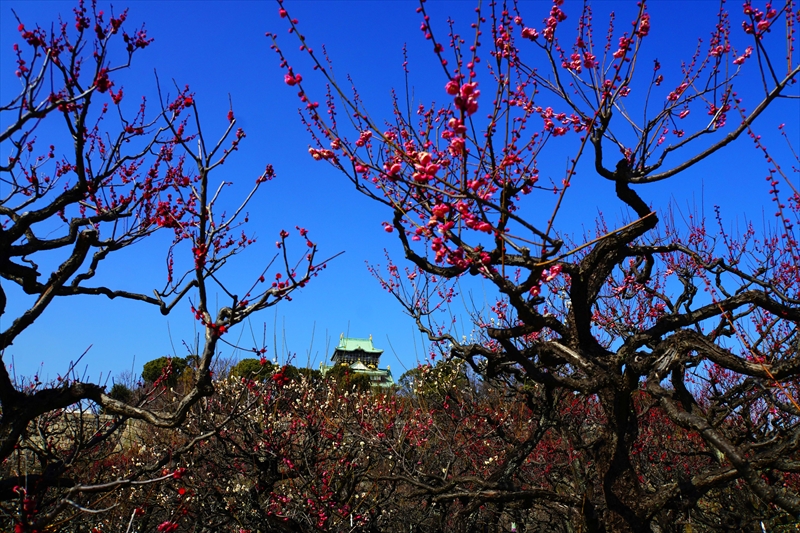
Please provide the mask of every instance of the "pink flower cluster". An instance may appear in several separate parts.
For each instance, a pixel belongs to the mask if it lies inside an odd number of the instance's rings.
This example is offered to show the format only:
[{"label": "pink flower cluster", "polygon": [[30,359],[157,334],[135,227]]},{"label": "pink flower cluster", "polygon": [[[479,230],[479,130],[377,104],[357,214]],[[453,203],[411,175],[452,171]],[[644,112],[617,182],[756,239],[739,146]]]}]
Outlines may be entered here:
[{"label": "pink flower cluster", "polygon": [[732,64],[739,65],[743,64],[746,59],[750,57],[753,51],[753,47],[752,46],[748,46],[745,50],[744,54],[736,58],[733,62],[734,63]]},{"label": "pink flower cluster", "polygon": [[296,84],[301,82],[303,78],[300,74],[295,74],[290,70],[284,77],[284,81],[287,85],[291,86],[295,86]]},{"label": "pink flower cluster", "polygon": [[336,155],[332,150],[324,149],[316,149],[311,147],[307,150],[312,157],[315,161],[324,160],[336,160]]},{"label": "pink flower cluster", "polygon": [[562,264],[556,264],[551,267],[543,271],[540,276],[540,280],[532,287],[529,292],[532,297],[536,297],[540,296],[541,292],[541,282],[549,283],[559,276],[562,270]]},{"label": "pink flower cluster", "polygon": [[425,183],[434,178],[439,169],[441,168],[439,164],[434,162],[430,153],[426,152],[418,152],[416,155],[417,163],[414,164],[415,171],[412,176],[416,183]]},{"label": "pink flower cluster", "polygon": [[444,86],[447,93],[455,97],[454,102],[457,108],[462,111],[468,116],[474,114],[478,108],[477,99],[481,93],[477,88],[478,82],[470,82],[459,85],[459,81],[454,79],[450,81]]},{"label": "pink flower cluster", "polygon": [[667,100],[673,102],[678,100],[685,90],[689,87],[688,83],[684,82],[673,91],[667,96]]},{"label": "pink flower cluster", "polygon": [[777,15],[777,10],[772,7],[771,3],[766,3],[766,12],[760,10],[752,7],[751,3],[748,1],[743,4],[743,12],[750,17],[750,23],[742,21],[742,26],[746,34],[755,34],[760,38],[765,33],[769,31],[773,20]]},{"label": "pink flower cluster", "polygon": [[[554,0],[550,13],[550,15],[545,21],[546,26],[542,33],[545,39],[549,42],[553,42],[556,28],[559,23],[567,19],[567,15],[559,8],[563,4],[563,0]],[[524,35],[524,29],[523,31],[523,37]]]},{"label": "pink flower cluster", "polygon": [[443,139],[451,141],[448,149],[451,155],[455,157],[460,157],[464,152],[465,142],[464,135],[468,129],[459,118],[451,118],[448,122],[448,128],[443,131],[441,135]]},{"label": "pink flower cluster", "polygon": [[[569,126],[572,126],[575,132],[583,131],[585,128],[580,116],[575,114],[557,113],[550,107],[543,108],[538,106],[535,111],[541,116],[544,121],[544,130],[550,132],[555,136],[565,135],[569,130]],[[561,122],[562,126],[555,126],[555,121]]]}]

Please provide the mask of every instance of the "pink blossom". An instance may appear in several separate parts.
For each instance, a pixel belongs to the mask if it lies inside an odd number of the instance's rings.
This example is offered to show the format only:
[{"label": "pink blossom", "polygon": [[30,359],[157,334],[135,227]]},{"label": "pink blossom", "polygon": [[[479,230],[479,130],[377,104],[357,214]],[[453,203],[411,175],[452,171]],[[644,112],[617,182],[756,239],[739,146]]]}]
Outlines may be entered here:
[{"label": "pink blossom", "polygon": [[457,118],[451,118],[448,122],[448,126],[457,134],[465,133],[467,129],[466,128],[461,120]]},{"label": "pink blossom", "polygon": [[744,54],[743,55],[736,58],[733,62],[733,64],[738,65],[739,65],[743,64],[745,60],[751,56],[753,49],[750,45],[745,50]]},{"label": "pink blossom", "polygon": [[401,172],[402,168],[401,164],[397,163],[394,163],[388,168],[387,173],[388,176],[395,176]]},{"label": "pink blossom", "polygon": [[298,74],[296,75],[290,72],[285,75],[284,78],[285,83],[290,86],[293,86],[302,81],[302,76]]},{"label": "pink blossom", "polygon": [[682,93],[688,88],[689,84],[684,82],[672,92],[668,95],[667,100],[672,101],[677,101]]},{"label": "pink blossom", "polygon": [[468,115],[472,115],[477,111],[478,107],[477,99],[481,92],[477,90],[477,82],[470,82],[462,85],[459,91],[459,95],[454,100],[456,106]]},{"label": "pink blossom", "polygon": [[463,150],[465,145],[464,139],[460,137],[456,137],[451,140],[449,147],[450,154],[454,156],[459,156],[463,154]]},{"label": "pink blossom", "polygon": [[648,13],[644,13],[639,23],[639,29],[637,33],[640,38],[645,37],[649,33],[650,27],[650,16]]},{"label": "pink blossom", "polygon": [[544,270],[541,275],[542,279],[546,282],[550,282],[554,279],[561,273],[562,267],[560,264],[557,264],[552,266],[549,270]]},{"label": "pink blossom", "polygon": [[438,218],[442,218],[449,213],[451,208],[448,204],[441,203],[434,206],[432,210],[434,216]]}]

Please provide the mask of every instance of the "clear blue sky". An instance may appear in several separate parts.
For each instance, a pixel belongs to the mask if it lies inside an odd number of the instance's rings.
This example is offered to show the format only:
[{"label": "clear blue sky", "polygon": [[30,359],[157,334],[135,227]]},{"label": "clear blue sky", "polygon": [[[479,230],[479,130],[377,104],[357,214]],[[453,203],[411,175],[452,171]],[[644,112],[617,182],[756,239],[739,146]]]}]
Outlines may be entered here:
[{"label": "clear blue sky", "polygon": [[[355,192],[349,182],[326,164],[314,162],[308,155],[309,137],[298,119],[295,92],[283,83],[283,73],[264,33],[277,32],[284,47],[298,57],[296,40],[289,36],[273,2],[201,1],[133,1],[116,3],[115,10],[129,6],[129,29],[144,21],[155,43],[134,57],[133,68],[118,79],[127,95],[153,94],[155,68],[160,78],[192,86],[208,135],[224,126],[230,93],[239,124],[248,134],[239,151],[216,177],[237,184],[225,191],[231,207],[268,162],[273,164],[278,176],[250,203],[250,227],[261,242],[237,258],[228,271],[228,280],[250,280],[271,257],[278,232],[299,225],[308,228],[323,257],[345,251],[296,298],[252,318],[252,329],[260,340],[265,323],[270,354],[284,361],[288,351],[297,354],[295,365],[317,364],[328,357],[341,332],[358,338],[373,335],[376,346],[386,351],[381,365],[390,364],[396,376],[426,357],[427,346],[400,308],[368,273],[364,262],[385,264],[384,247],[402,262],[396,236],[385,233],[380,224],[391,215]],[[79,368],[94,380],[132,368],[138,375],[144,362],[163,355],[186,355],[181,341],[193,342],[195,323],[186,303],[164,319],[156,309],[143,304],[85,297],[57,300],[41,320],[27,330],[4,356],[8,365],[14,360],[17,375],[31,375],[44,362],[43,377],[54,377],[91,346]],[[402,46],[408,44],[412,84],[423,101],[442,100],[445,80],[420,31],[414,1],[289,1],[285,3],[314,47],[324,43],[342,80],[346,72],[353,76],[374,117],[389,117],[390,88],[402,89]],[[709,214],[712,206],[720,204],[730,225],[773,215],[763,178],[767,169],[747,139],[674,181],[645,188],[644,198],[663,210],[671,203],[685,213],[690,205]],[[718,1],[662,1],[651,3],[652,33],[648,46],[674,74],[679,68],[677,57],[688,58],[699,36],[706,39],[713,26]],[[70,19],[73,2],[0,0],[0,101],[7,102],[18,90],[11,47],[18,39],[12,8],[28,26],[49,26],[59,13]],[[105,279],[119,287],[147,292],[163,284],[166,238],[139,245],[106,266]],[[581,188],[567,200],[568,232],[591,228],[599,210],[612,222],[621,220],[623,211],[608,183],[598,182]],[[427,4],[435,28],[444,37],[449,15],[465,30],[473,19],[473,1],[431,1]],[[755,127],[766,136],[775,134],[777,124],[786,121],[796,141],[799,116],[768,114]],[[519,2],[522,11],[534,25],[547,16],[550,2]],[[599,33],[610,10],[634,6],[629,2],[594,2]],[[0,326],[6,327],[23,300],[3,282],[12,300]],[[225,338],[234,342],[244,330],[243,346],[252,346],[250,325],[244,324]],[[740,6],[731,4],[733,25],[736,31],[741,20]],[[553,175],[562,174],[565,160],[561,153],[553,163]],[[315,76],[298,58],[298,69],[307,81]],[[626,25],[633,16],[628,11],[618,22]],[[578,16],[568,8],[570,29]]]}]

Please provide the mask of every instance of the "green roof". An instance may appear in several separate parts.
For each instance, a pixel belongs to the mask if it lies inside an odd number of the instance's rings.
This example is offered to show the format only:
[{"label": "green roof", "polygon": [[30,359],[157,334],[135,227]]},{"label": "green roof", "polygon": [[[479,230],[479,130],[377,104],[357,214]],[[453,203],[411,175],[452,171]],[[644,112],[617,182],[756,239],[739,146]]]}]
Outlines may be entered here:
[{"label": "green roof", "polygon": [[371,338],[346,338],[342,336],[340,339],[339,345],[334,349],[337,351],[347,352],[358,351],[363,351],[367,353],[379,355],[383,353],[383,350],[377,349],[374,347]]}]

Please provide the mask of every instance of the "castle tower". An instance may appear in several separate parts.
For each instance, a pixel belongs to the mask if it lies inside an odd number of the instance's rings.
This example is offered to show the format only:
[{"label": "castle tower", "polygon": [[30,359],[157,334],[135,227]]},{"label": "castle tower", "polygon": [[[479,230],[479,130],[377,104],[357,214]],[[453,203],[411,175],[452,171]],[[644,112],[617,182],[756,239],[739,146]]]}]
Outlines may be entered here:
[{"label": "castle tower", "polygon": [[336,365],[344,364],[349,366],[349,370],[355,373],[369,375],[371,386],[382,388],[390,388],[395,384],[389,367],[381,370],[378,366],[383,350],[374,347],[371,334],[369,338],[347,338],[342,333],[338,344],[335,348],[331,358],[333,365],[328,367],[323,363],[319,366],[323,376]]}]

